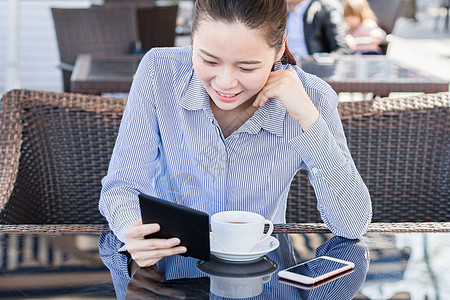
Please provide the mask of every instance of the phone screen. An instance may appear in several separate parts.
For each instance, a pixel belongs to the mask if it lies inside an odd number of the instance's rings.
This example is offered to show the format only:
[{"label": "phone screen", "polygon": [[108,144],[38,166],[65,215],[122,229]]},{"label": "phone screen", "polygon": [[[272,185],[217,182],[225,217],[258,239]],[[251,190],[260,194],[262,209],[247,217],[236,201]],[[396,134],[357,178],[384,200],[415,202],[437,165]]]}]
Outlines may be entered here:
[{"label": "phone screen", "polygon": [[[318,277],[333,271],[347,266],[348,264],[330,260],[326,260],[322,258],[319,258],[296,266],[291,268],[288,268],[287,271],[298,274],[310,277]],[[313,267],[316,265],[318,266],[320,263],[320,267]]]}]

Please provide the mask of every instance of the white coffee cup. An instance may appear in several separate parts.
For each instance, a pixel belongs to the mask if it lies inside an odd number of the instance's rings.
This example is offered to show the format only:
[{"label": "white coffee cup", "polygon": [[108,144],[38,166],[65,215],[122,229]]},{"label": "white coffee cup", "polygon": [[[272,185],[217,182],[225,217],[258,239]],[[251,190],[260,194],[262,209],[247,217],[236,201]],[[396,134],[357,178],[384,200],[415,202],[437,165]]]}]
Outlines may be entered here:
[{"label": "white coffee cup", "polygon": [[[269,220],[265,219],[262,215],[256,213],[244,211],[224,211],[212,215],[211,219],[212,239],[224,250],[231,253],[241,253],[250,252],[256,244],[268,238],[273,233],[273,223]],[[270,225],[268,231],[264,234],[264,229],[266,224]]]}]

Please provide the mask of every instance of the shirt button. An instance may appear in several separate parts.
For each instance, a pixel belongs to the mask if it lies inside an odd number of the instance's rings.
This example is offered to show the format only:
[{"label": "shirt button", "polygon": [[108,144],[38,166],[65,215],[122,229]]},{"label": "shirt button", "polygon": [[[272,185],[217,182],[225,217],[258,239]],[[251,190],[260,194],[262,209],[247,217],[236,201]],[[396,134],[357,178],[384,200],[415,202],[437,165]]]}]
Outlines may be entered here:
[{"label": "shirt button", "polygon": [[312,168],[311,171],[313,175],[316,175],[317,174],[319,170],[316,168]]}]

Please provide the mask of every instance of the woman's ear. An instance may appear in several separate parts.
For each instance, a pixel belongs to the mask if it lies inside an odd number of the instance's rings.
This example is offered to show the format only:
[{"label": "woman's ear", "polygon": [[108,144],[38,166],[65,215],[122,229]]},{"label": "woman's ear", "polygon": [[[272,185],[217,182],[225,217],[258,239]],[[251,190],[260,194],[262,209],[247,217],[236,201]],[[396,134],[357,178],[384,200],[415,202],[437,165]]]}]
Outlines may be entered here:
[{"label": "woman's ear", "polygon": [[282,45],[279,50],[277,54],[276,55],[274,63],[280,60],[283,56],[285,52],[286,44],[286,36],[287,35],[283,34],[283,40]]}]

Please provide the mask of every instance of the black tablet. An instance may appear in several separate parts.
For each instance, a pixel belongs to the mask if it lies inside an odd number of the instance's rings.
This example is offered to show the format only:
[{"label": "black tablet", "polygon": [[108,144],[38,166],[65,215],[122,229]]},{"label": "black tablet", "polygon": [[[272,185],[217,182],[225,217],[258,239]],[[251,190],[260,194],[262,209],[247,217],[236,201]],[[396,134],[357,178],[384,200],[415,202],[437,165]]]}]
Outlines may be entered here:
[{"label": "black tablet", "polygon": [[161,227],[160,231],[146,237],[149,238],[171,238],[176,237],[181,240],[181,245],[187,247],[187,252],[181,255],[189,256],[204,260],[210,260],[209,217],[207,213],[147,195],[143,194],[139,194],[139,199],[143,224],[152,223],[158,223]]}]

